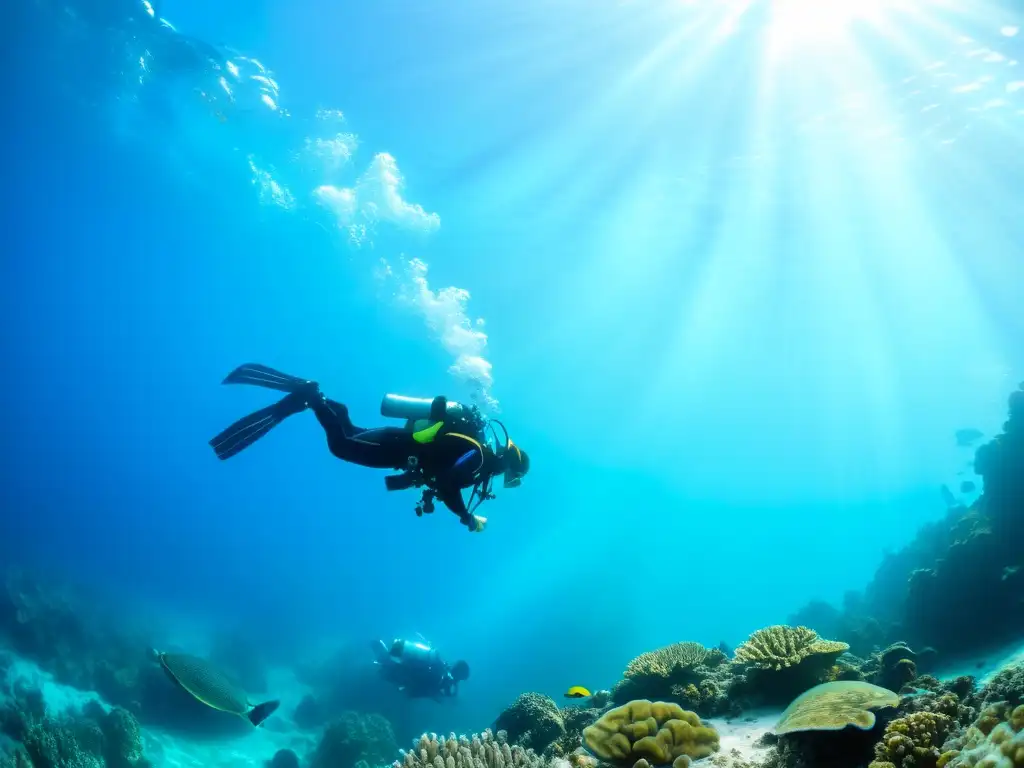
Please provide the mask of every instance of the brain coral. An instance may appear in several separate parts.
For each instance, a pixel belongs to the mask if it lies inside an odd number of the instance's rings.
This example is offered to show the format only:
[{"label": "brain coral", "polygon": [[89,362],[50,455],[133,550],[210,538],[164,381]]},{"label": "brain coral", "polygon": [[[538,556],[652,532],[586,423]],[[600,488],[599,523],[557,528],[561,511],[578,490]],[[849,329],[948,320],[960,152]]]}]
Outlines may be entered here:
[{"label": "brain coral", "polygon": [[714,729],[704,725],[696,714],[670,703],[635,700],[607,712],[595,723],[583,730],[584,744],[592,753],[603,760],[629,767],[643,758],[653,765],[668,765],[682,756],[697,759],[708,757],[719,749],[719,737]]},{"label": "brain coral", "polygon": [[802,731],[840,730],[848,726],[854,726],[863,730],[871,730],[877,719],[871,710],[887,707],[896,707],[899,703],[899,696],[891,691],[862,681],[835,681],[817,685],[796,698],[783,713],[775,728],[775,734],[780,735]]}]

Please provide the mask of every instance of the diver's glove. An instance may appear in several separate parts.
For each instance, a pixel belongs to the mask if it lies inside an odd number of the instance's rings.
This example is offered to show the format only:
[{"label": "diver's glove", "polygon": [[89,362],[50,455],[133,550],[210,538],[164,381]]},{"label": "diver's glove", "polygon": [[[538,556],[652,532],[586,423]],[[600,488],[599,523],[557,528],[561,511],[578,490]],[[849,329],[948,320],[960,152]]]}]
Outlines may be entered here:
[{"label": "diver's glove", "polygon": [[470,528],[470,532],[480,532],[484,531],[487,522],[487,518],[481,516],[473,515],[473,519]]}]

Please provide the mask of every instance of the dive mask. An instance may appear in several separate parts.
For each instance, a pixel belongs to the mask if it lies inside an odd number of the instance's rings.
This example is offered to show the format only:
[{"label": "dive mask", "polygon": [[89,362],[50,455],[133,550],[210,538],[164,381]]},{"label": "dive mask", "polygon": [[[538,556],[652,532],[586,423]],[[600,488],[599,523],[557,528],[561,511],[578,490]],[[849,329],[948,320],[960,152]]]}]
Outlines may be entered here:
[{"label": "dive mask", "polygon": [[508,440],[505,453],[506,467],[503,480],[503,486],[506,488],[514,488],[520,486],[523,478],[529,470],[529,458],[523,451],[510,440]]}]

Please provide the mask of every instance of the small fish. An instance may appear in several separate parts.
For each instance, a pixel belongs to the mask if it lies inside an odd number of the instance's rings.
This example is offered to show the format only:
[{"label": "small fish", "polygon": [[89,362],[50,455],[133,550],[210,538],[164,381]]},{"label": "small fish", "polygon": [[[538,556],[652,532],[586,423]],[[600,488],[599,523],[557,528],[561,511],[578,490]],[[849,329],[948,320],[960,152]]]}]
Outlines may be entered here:
[{"label": "small fish", "polygon": [[574,699],[583,698],[587,698],[591,696],[591,692],[587,688],[580,686],[572,686],[564,693],[564,697]]},{"label": "small fish", "polygon": [[969,447],[984,437],[983,433],[976,429],[972,428],[962,428],[955,431],[955,437],[958,447]]},{"label": "small fish", "polygon": [[255,705],[250,703],[247,694],[219,670],[206,660],[186,654],[164,653],[153,650],[152,653],[172,681],[198,701],[216,710],[238,715],[257,727],[279,707],[280,702],[275,700]]}]

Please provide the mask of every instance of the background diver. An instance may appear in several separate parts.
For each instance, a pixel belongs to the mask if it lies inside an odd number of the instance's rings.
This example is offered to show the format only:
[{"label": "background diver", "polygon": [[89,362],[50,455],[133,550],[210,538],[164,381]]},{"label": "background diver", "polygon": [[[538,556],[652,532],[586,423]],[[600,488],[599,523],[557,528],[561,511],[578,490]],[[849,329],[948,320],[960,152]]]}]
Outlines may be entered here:
[{"label": "background diver", "polygon": [[381,639],[372,644],[376,659],[374,664],[378,666],[382,678],[388,682],[394,684],[411,698],[429,698],[439,701],[443,696],[454,697],[457,693],[458,683],[469,678],[469,667],[466,661],[458,660],[452,666],[444,662],[439,653],[427,643],[395,639],[389,647]]},{"label": "background diver", "polygon": [[[416,510],[417,515],[434,512],[433,501],[435,497],[459,517],[471,532],[481,532],[486,525],[486,518],[473,514],[481,502],[494,496],[490,491],[492,479],[501,474],[505,488],[517,487],[529,469],[529,457],[505,435],[504,445],[498,445],[497,433],[476,407],[468,407],[440,396],[431,400],[385,395],[380,412],[386,417],[406,419],[406,426],[365,429],[353,425],[345,405],[323,396],[317,383],[294,377],[252,362],[238,367],[225,378],[223,384],[250,384],[289,393],[278,402],[242,418],[209,441],[219,459],[226,460],[246,448],[286,418],[308,408],[313,411],[326,434],[329,449],[337,458],[366,467],[397,470],[400,474],[384,477],[388,491],[426,486]],[[489,445],[485,435],[488,429],[495,435],[495,448]],[[468,505],[463,496],[462,489],[473,488]]]}]

